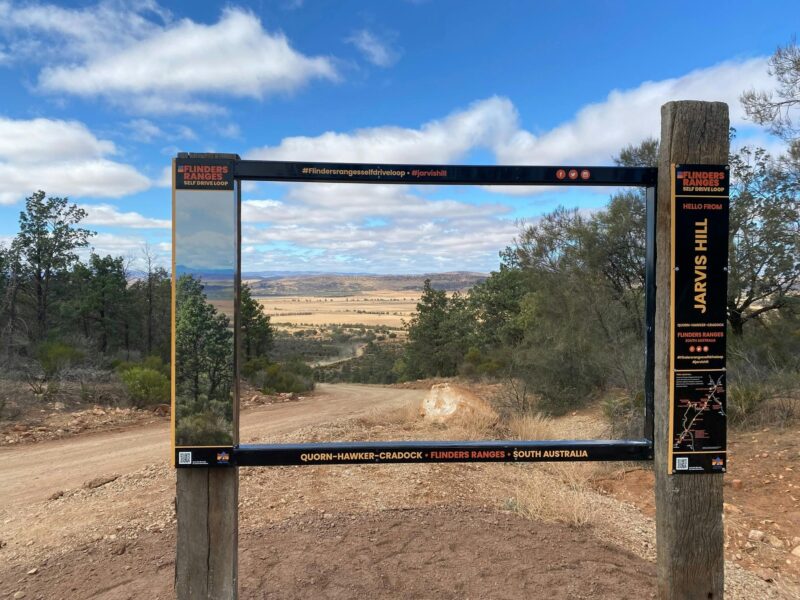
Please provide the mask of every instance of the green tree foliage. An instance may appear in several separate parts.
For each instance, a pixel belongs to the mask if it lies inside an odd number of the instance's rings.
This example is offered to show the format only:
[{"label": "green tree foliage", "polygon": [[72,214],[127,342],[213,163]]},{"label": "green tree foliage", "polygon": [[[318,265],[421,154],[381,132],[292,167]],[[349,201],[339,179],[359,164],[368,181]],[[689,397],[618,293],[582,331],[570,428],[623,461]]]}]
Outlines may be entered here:
[{"label": "green tree foliage", "polygon": [[22,280],[22,267],[17,249],[12,245],[11,249],[0,246],[0,336],[2,340],[2,355],[6,362],[24,348],[28,339],[28,333],[27,323],[21,313],[19,303]]},{"label": "green tree foliage", "polygon": [[20,215],[19,232],[9,246],[0,249],[0,357],[5,365],[26,370],[32,365],[26,363],[37,358],[37,348],[47,341],[63,342],[86,353],[93,365],[102,366],[122,352],[128,361],[156,354],[162,361],[169,361],[170,339],[171,284],[169,272],[155,265],[153,255],[145,249],[145,273],[130,273],[122,257],[102,256],[92,252],[84,263],[79,258],[79,251],[87,245],[93,233],[79,226],[86,213],[64,198],[46,197],[45,192],[38,192],[27,199],[25,209]]},{"label": "green tree foliage", "polygon": [[618,156],[613,158],[614,162],[619,166],[630,167],[657,167],[659,142],[656,138],[650,137],[637,144],[632,144],[627,146],[621,150]]},{"label": "green tree foliage", "polygon": [[459,365],[470,346],[470,338],[473,333],[473,325],[472,310],[467,299],[455,292],[448,300],[445,290],[437,290],[432,287],[431,282],[428,278],[424,283],[423,291],[415,313],[408,325],[408,339],[404,359],[405,377],[416,378],[428,376],[451,376],[457,373]]},{"label": "green tree foliage", "polygon": [[143,253],[145,269],[142,277],[133,282],[130,286],[134,310],[134,316],[138,321],[137,330],[141,332],[142,349],[145,354],[159,356],[164,360],[168,360],[170,350],[171,277],[168,271],[155,265],[155,259],[149,246],[144,246]]},{"label": "green tree foliage", "polygon": [[776,90],[770,91],[750,89],[741,95],[741,102],[748,116],[756,123],[767,126],[770,132],[791,143],[793,152],[799,151],[798,138],[800,131],[794,115],[800,105],[800,50],[794,38],[789,44],[779,47],[768,62],[768,74],[776,80]]},{"label": "green tree foliage", "polygon": [[641,394],[643,383],[640,355],[643,341],[644,217],[644,198],[637,193],[621,193],[612,197],[608,207],[585,218],[576,210],[559,209],[542,217],[539,222],[524,229],[503,255],[507,268],[518,269],[524,276],[518,314],[513,320],[515,327],[523,333],[512,354],[511,374],[524,379],[549,409],[559,411],[588,399],[593,392],[611,386],[625,387],[635,395]]},{"label": "green tree foliage", "polygon": [[175,364],[177,437],[179,445],[214,444],[232,444],[232,404],[231,399],[233,363],[233,336],[228,317],[218,312],[206,299],[201,281],[190,275],[183,275],[177,280],[176,301],[176,355],[181,358]]},{"label": "green tree foliage", "polygon": [[[499,270],[470,290],[469,299],[475,318],[477,338],[486,346],[497,347],[503,346],[512,347],[520,342],[524,333],[516,317],[520,311],[520,302],[527,289],[526,273],[511,264],[501,264]],[[471,361],[476,363],[480,362],[479,357],[473,351]]]},{"label": "green tree foliage", "polygon": [[75,306],[75,314],[82,321],[85,335],[88,339],[94,334],[99,352],[106,353],[112,348],[123,347],[128,350],[130,346],[130,297],[124,263],[122,257],[113,258],[109,255],[102,257],[92,252],[88,265],[78,264],[72,274],[73,284],[77,287],[73,302],[68,304]]},{"label": "green tree foliage", "polygon": [[35,308],[32,332],[37,340],[43,340],[48,334],[53,290],[59,276],[66,272],[78,259],[76,249],[88,246],[88,239],[93,233],[76,225],[87,215],[84,210],[69,202],[67,198],[46,197],[44,191],[38,191],[26,199],[25,210],[20,213],[18,233],[12,244],[13,250],[18,259],[23,277],[22,290],[32,301]]},{"label": "green tree foliage", "polygon": [[797,188],[779,162],[773,160],[765,150],[745,148],[731,158],[732,176],[728,297],[728,318],[733,334],[743,334],[745,324],[767,313],[787,307],[796,295],[796,287],[800,278],[800,207]]},{"label": "green tree foliage", "polygon": [[267,356],[273,344],[274,337],[269,316],[265,314],[263,307],[257,300],[253,299],[251,290],[247,284],[242,284],[240,290],[240,318],[242,337],[242,350],[245,361],[255,358]]}]

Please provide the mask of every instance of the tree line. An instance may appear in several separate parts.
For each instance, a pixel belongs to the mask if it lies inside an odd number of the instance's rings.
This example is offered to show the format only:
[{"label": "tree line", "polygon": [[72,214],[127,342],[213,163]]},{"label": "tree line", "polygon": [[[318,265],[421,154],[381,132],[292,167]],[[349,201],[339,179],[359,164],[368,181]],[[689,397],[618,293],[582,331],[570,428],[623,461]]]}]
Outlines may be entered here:
[{"label": "tree line", "polygon": [[[124,257],[98,254],[90,246],[94,232],[80,226],[86,212],[65,198],[47,196],[43,190],[27,198],[19,217],[19,231],[8,245],[0,246],[0,329],[2,341],[0,364],[9,369],[23,367],[32,361],[42,363],[44,371],[51,358],[43,354],[61,353],[63,359],[84,360],[101,367],[110,367],[114,361],[140,361],[147,357],[159,359],[152,365],[169,363],[170,356],[171,279],[169,271],[157,264],[153,254],[146,245],[142,250],[143,269],[134,271]],[[272,346],[274,333],[268,317],[245,284],[240,290],[243,361],[266,356]],[[232,326],[214,311],[215,321],[209,317],[212,306],[205,301],[202,282],[193,278],[181,278],[177,296],[195,300],[187,305],[197,308],[195,319],[185,320],[195,333],[210,325],[222,325],[226,332]],[[79,251],[90,247],[86,260],[80,260]]]},{"label": "tree line", "polygon": [[19,231],[8,246],[0,247],[0,329],[2,336],[0,359],[8,368],[33,357],[42,345],[57,340],[98,356],[158,356],[166,363],[170,358],[170,273],[156,264],[153,254],[145,247],[143,272],[133,273],[124,257],[102,256],[90,248],[87,260],[80,260],[78,252],[89,247],[95,233],[79,225],[87,213],[63,197],[48,197],[44,191],[38,191],[27,198],[19,219]]}]

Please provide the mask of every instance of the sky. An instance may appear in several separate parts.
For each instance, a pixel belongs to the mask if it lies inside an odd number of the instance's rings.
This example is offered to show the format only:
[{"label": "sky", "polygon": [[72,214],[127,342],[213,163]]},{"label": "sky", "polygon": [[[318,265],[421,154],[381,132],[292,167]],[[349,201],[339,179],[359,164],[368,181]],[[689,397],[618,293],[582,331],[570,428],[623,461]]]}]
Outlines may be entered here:
[{"label": "sky", "polygon": [[[782,144],[746,119],[738,99],[744,89],[774,89],[766,59],[796,34],[800,2],[720,2],[716,11],[691,2],[675,2],[668,7],[646,2],[473,2],[450,0],[339,1],[281,0],[236,3],[128,1],[47,3],[0,0],[0,245],[12,239],[25,198],[41,188],[51,196],[66,196],[86,210],[94,251],[140,261],[145,245],[165,267],[170,263],[170,163],[178,151],[236,153],[247,159],[384,163],[608,165],[622,147],[659,134],[661,104],[674,99],[717,100],[729,103],[737,145],[756,144],[780,153]],[[408,273],[460,270],[487,272],[498,267],[498,251],[511,243],[520,226],[561,205],[592,211],[608,202],[609,189],[531,189],[247,183],[243,195],[243,270]]]}]

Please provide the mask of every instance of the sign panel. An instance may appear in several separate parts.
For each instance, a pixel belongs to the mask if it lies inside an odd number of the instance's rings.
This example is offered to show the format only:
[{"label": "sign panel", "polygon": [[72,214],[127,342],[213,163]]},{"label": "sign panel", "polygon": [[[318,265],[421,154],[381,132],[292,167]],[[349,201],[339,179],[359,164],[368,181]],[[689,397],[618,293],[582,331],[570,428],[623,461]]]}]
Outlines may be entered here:
[{"label": "sign panel", "polygon": [[235,307],[238,278],[238,204],[234,186],[232,161],[221,159],[177,158],[174,165],[173,216],[173,259],[172,400],[174,461],[177,466],[210,466],[230,464],[233,446],[238,440],[237,408],[235,368]]},{"label": "sign panel", "polygon": [[[172,448],[175,467],[489,462],[653,460],[652,335],[647,336],[645,418],[644,437],[631,440],[536,440],[333,441],[292,444],[238,444],[238,397],[239,305],[241,237],[240,198],[243,181],[266,181],[285,185],[288,199],[304,198],[299,189],[314,197],[327,191],[317,183],[346,183],[414,185],[568,185],[642,186],[647,188],[646,322],[652,333],[655,310],[655,222],[654,209],[657,169],[651,168],[551,166],[394,165],[284,162],[240,160],[237,155],[180,153],[174,163],[173,196]],[[326,314],[337,313],[314,332],[312,344],[323,346],[335,330],[366,331],[361,315],[351,322],[349,314],[403,315],[399,311],[367,313],[350,305],[340,308],[323,307]],[[289,298],[259,290],[258,302],[269,296],[270,308],[282,316],[313,314],[278,302],[342,302],[340,294],[320,298],[320,290],[337,290],[315,281]],[[323,365],[320,359],[315,372],[325,384],[339,381],[337,362]],[[701,347],[713,335],[686,329],[694,347]],[[692,358],[711,361],[724,342],[720,345],[692,353]],[[305,378],[312,354],[290,358]],[[261,355],[258,359],[272,358],[282,370],[287,350],[299,344],[286,344],[278,358]],[[265,378],[257,390],[267,397],[276,394]],[[440,284],[448,290],[465,282],[446,277]],[[294,398],[303,410],[311,404],[305,397]],[[253,358],[248,344],[241,354]],[[691,429],[695,440],[702,439],[702,433]],[[294,343],[297,330],[285,338]],[[409,402],[420,402],[416,390]],[[714,386],[715,399],[719,397],[719,388]],[[388,341],[389,351],[398,350]],[[688,392],[702,391],[697,385]],[[354,193],[351,185],[344,194]]]},{"label": "sign panel", "polygon": [[729,170],[727,166],[701,165],[672,165],[672,207],[671,366],[670,473],[691,473],[722,472],[726,471],[726,316],[729,200]]}]

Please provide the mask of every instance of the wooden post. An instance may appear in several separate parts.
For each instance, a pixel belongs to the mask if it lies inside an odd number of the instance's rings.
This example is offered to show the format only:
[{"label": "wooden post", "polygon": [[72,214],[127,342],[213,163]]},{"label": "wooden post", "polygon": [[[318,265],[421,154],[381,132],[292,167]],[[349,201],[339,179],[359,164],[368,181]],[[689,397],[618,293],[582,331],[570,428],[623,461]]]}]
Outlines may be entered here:
[{"label": "wooden post", "polygon": [[727,164],[729,149],[729,128],[728,105],[717,102],[680,101],[666,103],[661,109],[662,125],[658,167],[659,171],[657,205],[657,294],[655,324],[655,456],[658,598],[664,600],[722,599],[724,580],[724,535],[722,518],[723,474],[668,474],[668,464],[670,401],[670,323],[671,185],[670,164]]},{"label": "wooden post", "polygon": [[180,600],[236,600],[238,593],[237,555],[238,551],[238,468],[177,468],[177,552],[175,578],[176,597]]}]

